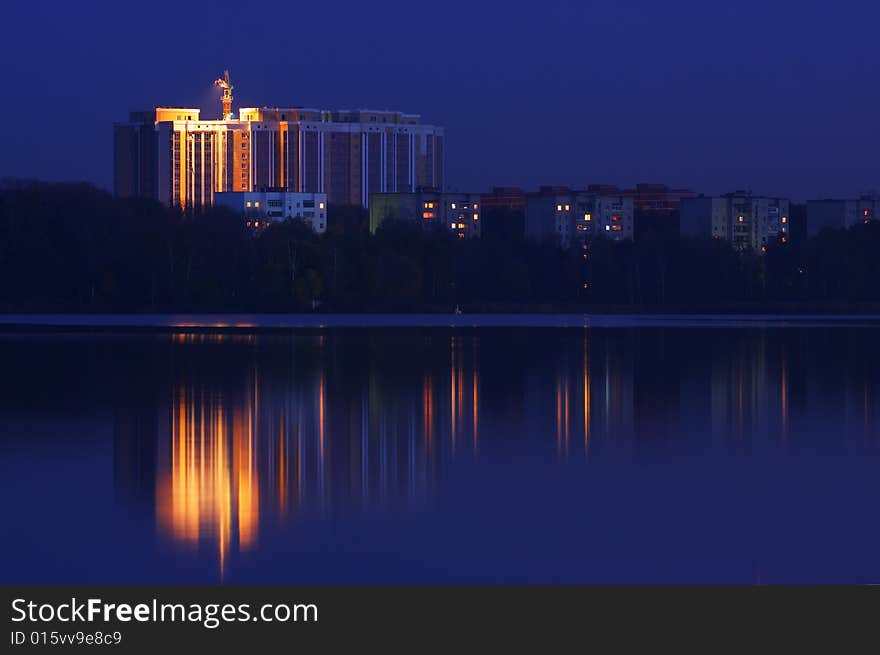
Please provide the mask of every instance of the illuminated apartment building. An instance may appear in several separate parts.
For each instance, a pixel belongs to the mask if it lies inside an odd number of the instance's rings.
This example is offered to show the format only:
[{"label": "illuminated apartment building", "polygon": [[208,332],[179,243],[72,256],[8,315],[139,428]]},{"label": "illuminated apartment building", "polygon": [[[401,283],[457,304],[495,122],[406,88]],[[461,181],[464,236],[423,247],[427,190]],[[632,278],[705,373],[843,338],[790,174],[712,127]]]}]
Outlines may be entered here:
[{"label": "illuminated apartment building", "polygon": [[784,243],[790,239],[789,204],[788,199],[756,196],[748,192],[740,191],[717,197],[700,197],[681,200],[680,231],[682,236],[719,238],[730,241],[735,249],[741,251],[749,250],[764,251],[769,243],[777,241]]},{"label": "illuminated apartment building", "polygon": [[263,191],[249,192],[219,192],[214,195],[214,206],[222,206],[242,215],[245,221],[246,227],[256,230],[266,227],[271,223],[282,222],[286,220],[302,220],[315,232],[320,234],[326,232],[327,218],[327,199],[325,194],[319,194],[291,192],[281,189],[268,189]]},{"label": "illuminated apartment building", "polygon": [[198,109],[160,107],[150,111],[132,113],[128,122],[114,125],[114,186],[118,196],[143,196],[155,198],[168,205],[186,209],[213,205],[216,192],[260,190],[266,188],[280,188],[294,192],[326,194],[329,203],[368,206],[370,195],[385,192],[412,192],[421,187],[443,188],[444,128],[421,124],[419,116],[390,111],[332,111],[296,108],[242,108],[237,118],[231,111],[231,86],[227,77],[228,92],[224,91],[224,120],[202,120]]},{"label": "illuminated apartment building", "polygon": [[624,195],[606,195],[585,191],[574,191],[566,187],[543,187],[536,193],[527,193],[525,223],[526,238],[541,241],[554,241],[566,249],[577,243],[585,243],[600,237],[617,241],[634,238],[634,214],[632,197]]},{"label": "illuminated apartment building", "polygon": [[858,199],[829,199],[811,200],[807,202],[807,231],[809,237],[815,236],[824,229],[845,229],[861,223],[868,223],[880,217],[880,196],[866,195]]},{"label": "illuminated apartment building", "polygon": [[480,209],[480,194],[450,192],[446,193],[435,190],[420,190],[413,193],[379,193],[372,196],[370,206],[370,232],[374,233],[386,221],[394,220],[418,222],[424,229],[439,230],[448,230],[460,238],[479,238],[481,234]]}]

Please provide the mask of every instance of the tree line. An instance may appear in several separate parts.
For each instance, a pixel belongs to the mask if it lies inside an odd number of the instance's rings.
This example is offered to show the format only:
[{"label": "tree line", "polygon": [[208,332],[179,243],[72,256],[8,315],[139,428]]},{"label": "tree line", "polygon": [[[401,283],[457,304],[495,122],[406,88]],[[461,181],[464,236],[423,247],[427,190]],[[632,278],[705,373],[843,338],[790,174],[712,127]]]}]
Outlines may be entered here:
[{"label": "tree line", "polygon": [[246,229],[239,214],[216,208],[188,215],[143,198],[119,199],[90,185],[7,181],[0,186],[0,312],[281,312],[316,311],[363,312],[451,312],[457,305],[464,311],[871,311],[880,305],[880,291],[875,283],[880,273],[880,224],[872,223],[770,246],[765,254],[735,252],[725,240],[678,239],[677,230],[637,228],[635,242],[595,241],[585,250],[523,240],[521,214],[507,210],[483,211],[483,239],[463,241],[443,232],[429,234],[413,223],[386,223],[374,236],[368,233],[368,214],[360,207],[329,206],[327,234],[317,235],[297,221],[274,224],[258,231]]}]

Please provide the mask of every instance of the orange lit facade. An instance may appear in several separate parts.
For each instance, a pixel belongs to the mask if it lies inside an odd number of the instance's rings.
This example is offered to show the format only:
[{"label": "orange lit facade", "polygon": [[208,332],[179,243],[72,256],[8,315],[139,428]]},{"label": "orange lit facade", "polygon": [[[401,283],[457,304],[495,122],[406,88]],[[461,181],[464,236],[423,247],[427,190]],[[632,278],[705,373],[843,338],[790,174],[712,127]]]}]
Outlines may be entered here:
[{"label": "orange lit facade", "polygon": [[226,120],[201,120],[199,109],[159,107],[151,111],[132,113],[128,122],[114,125],[114,182],[116,195],[153,197],[168,205],[189,209],[214,205],[214,192],[251,191],[273,188],[302,193],[326,193],[329,203],[368,205],[371,193],[407,192],[423,186],[443,188],[444,128],[421,124],[419,116],[388,111],[330,111],[295,108],[243,108]]}]

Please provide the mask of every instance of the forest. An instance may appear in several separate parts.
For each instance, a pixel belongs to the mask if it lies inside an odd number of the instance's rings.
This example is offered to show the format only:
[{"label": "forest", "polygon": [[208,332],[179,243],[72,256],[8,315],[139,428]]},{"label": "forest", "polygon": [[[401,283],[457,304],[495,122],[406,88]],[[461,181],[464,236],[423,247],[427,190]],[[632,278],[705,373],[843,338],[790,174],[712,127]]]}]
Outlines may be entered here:
[{"label": "forest", "polygon": [[765,254],[736,253],[726,241],[683,239],[669,229],[637,229],[635,242],[594,241],[587,249],[562,250],[554,243],[533,243],[522,238],[522,217],[511,211],[484,212],[483,239],[463,241],[444,233],[431,234],[415,223],[389,223],[370,236],[366,211],[359,207],[329,206],[327,234],[318,236],[298,222],[278,223],[257,231],[246,229],[240,216],[217,208],[187,215],[147,199],[120,199],[90,185],[7,181],[0,186],[0,312],[451,312],[457,306],[464,312],[865,312],[880,308],[880,222],[771,245]]}]

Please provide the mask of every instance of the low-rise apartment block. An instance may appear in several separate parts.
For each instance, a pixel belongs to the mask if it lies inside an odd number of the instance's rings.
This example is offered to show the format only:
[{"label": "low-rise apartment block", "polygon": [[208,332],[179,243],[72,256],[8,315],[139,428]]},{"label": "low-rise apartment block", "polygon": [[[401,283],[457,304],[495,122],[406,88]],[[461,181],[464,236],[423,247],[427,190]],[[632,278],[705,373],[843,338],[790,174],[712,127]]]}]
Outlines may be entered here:
[{"label": "low-rise apartment block", "polygon": [[327,220],[327,194],[290,192],[282,189],[267,189],[260,191],[236,192],[215,192],[214,197],[215,206],[227,208],[242,215],[247,228],[260,229],[272,223],[282,222],[286,220],[302,220],[315,232],[319,234],[326,232]]},{"label": "low-rise apartment block", "polygon": [[479,238],[481,234],[480,210],[481,204],[480,195],[473,193],[445,192],[424,189],[411,193],[380,193],[372,195],[370,201],[370,231],[373,235],[379,227],[387,221],[410,221],[419,223],[423,229],[436,230],[447,230],[462,239]]},{"label": "low-rise apartment block", "polygon": [[754,195],[743,190],[721,196],[690,198],[681,200],[680,230],[681,236],[727,239],[737,251],[765,251],[768,245],[774,242],[786,243],[790,238],[790,203],[787,199]]},{"label": "low-rise apartment block", "polygon": [[812,200],[807,202],[807,232],[809,238],[818,234],[824,229],[845,229],[861,223],[868,223],[880,217],[880,196],[867,195],[857,199],[828,199]]},{"label": "low-rise apartment block", "polygon": [[632,197],[620,194],[612,195],[599,194],[588,191],[574,191],[566,187],[541,187],[538,193],[527,193],[525,227],[526,238],[541,241],[555,240],[563,249],[579,243],[587,243],[599,237],[619,241],[634,238],[634,206]]}]

